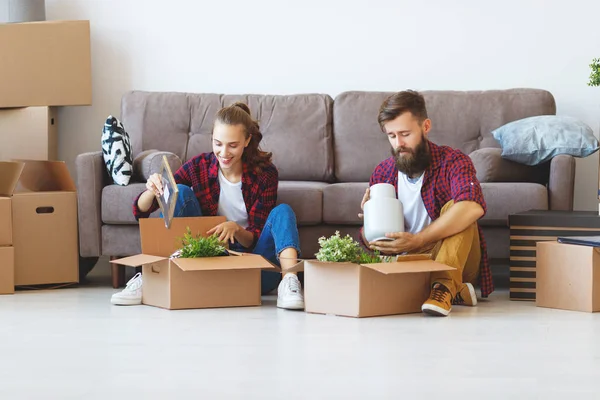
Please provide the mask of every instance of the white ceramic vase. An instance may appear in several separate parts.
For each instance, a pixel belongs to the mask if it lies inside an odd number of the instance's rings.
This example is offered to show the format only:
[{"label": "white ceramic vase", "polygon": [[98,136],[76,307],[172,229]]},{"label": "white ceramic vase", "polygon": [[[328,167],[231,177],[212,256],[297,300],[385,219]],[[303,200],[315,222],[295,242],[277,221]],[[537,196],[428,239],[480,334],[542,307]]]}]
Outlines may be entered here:
[{"label": "white ceramic vase", "polygon": [[370,199],[364,204],[364,233],[365,237],[368,241],[381,240],[394,240],[391,238],[387,238],[384,234],[394,232],[404,232],[404,220],[402,203],[396,198],[394,186],[388,183],[374,184],[370,189]]}]

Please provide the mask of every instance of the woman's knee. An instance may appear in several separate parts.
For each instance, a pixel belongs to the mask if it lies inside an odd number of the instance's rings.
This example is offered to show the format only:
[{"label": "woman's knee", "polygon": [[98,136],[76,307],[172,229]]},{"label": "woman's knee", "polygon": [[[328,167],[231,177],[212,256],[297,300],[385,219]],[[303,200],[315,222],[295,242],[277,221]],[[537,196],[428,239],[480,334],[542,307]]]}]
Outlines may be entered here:
[{"label": "woman's knee", "polygon": [[284,217],[288,218],[292,218],[295,220],[296,217],[294,212],[292,208],[287,204],[282,203],[278,205],[271,211],[271,215]]},{"label": "woman's knee", "polygon": [[187,198],[194,195],[192,188],[186,185],[181,184],[177,184],[178,192],[179,197],[186,198]]}]

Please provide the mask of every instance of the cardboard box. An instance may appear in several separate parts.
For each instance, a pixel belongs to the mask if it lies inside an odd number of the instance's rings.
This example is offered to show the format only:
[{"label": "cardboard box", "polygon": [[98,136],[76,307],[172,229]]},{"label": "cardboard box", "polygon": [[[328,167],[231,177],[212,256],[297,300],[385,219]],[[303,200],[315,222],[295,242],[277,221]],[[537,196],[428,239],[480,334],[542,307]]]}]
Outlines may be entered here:
[{"label": "cardboard box", "polygon": [[510,236],[510,300],[517,301],[535,301],[536,297],[536,243],[543,241],[556,241],[558,236],[593,236],[600,235],[600,216],[594,211],[559,211],[532,210],[509,215]]},{"label": "cardboard box", "polygon": [[0,294],[14,294],[14,249],[11,245],[6,247],[0,247]]},{"label": "cardboard box", "polygon": [[92,105],[92,97],[90,26],[89,21],[40,21],[34,22],[7,24],[0,24],[0,52],[2,59],[0,66],[0,108],[35,106],[51,106]]},{"label": "cardboard box", "polygon": [[305,311],[310,313],[329,314],[352,317],[367,317],[421,312],[421,307],[430,295],[431,287],[430,278],[431,272],[454,270],[454,268],[431,260],[428,255],[399,257],[397,262],[388,263],[366,264],[322,262],[310,260],[304,261],[304,281]]},{"label": "cardboard box", "polygon": [[117,264],[135,267],[142,266],[144,289],[142,295],[142,304],[168,309],[188,309],[245,306],[261,306],[261,270],[278,270],[260,255],[233,253],[229,256],[200,258],[169,258],[173,253],[181,247],[180,241],[189,226],[192,233],[206,236],[207,231],[218,224],[226,221],[226,217],[188,217],[172,219],[171,228],[166,228],[163,220],[158,218],[140,219],[140,230],[142,254],[110,261]]},{"label": "cardboard box", "polygon": [[13,246],[13,240],[12,206],[12,197],[22,171],[24,167],[24,163],[14,162],[0,162],[0,246]]},{"label": "cardboard box", "polygon": [[536,306],[541,307],[588,312],[595,312],[600,311],[600,249],[589,246],[572,245],[560,243],[556,242],[543,242],[537,243],[537,289]]},{"label": "cardboard box", "polygon": [[0,160],[7,161],[13,159],[48,160],[56,160],[58,150],[57,127],[57,122],[55,114],[55,109],[51,107],[26,107],[18,108],[0,109],[0,142],[2,145],[0,148]]},{"label": "cardboard box", "polygon": [[77,199],[75,185],[64,162],[27,160],[24,165],[12,198],[13,241],[15,255],[15,286],[50,284],[77,283],[79,279],[78,264]]}]

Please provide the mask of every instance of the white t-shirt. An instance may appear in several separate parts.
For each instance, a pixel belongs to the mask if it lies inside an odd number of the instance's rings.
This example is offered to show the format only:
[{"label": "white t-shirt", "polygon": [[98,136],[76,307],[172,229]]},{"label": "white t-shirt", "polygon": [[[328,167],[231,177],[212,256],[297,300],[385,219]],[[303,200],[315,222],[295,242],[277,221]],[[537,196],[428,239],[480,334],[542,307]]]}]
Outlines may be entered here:
[{"label": "white t-shirt", "polygon": [[228,221],[234,221],[244,229],[248,227],[248,216],[242,192],[242,182],[232,183],[227,180],[219,169],[218,175],[220,187],[220,192],[218,208],[218,215],[226,217]]},{"label": "white t-shirt", "polygon": [[405,231],[415,234],[421,231],[431,223],[431,219],[428,214],[422,199],[421,192],[422,185],[423,183],[424,173],[417,179],[410,179],[404,174],[400,172],[398,174],[398,197],[402,204],[405,223]]}]

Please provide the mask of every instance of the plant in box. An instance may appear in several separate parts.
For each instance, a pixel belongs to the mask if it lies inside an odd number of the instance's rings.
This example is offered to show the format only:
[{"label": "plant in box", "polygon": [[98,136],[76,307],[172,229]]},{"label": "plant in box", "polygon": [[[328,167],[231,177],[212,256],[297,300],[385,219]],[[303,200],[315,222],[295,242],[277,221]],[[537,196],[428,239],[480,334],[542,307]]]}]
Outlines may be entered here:
[{"label": "plant in box", "polygon": [[371,263],[392,262],[394,257],[381,256],[377,250],[373,255],[362,249],[359,243],[354,240],[349,234],[341,238],[339,231],[336,231],[335,234],[328,238],[323,237],[319,238],[319,242],[320,248],[318,253],[316,253],[316,257],[319,261],[336,262],[348,262],[364,264]]},{"label": "plant in box", "polygon": [[180,258],[190,258],[209,257],[226,256],[228,253],[222,242],[219,241],[217,236],[213,235],[208,237],[203,237],[199,235],[193,236],[189,227],[181,240],[183,247],[175,254]]}]

